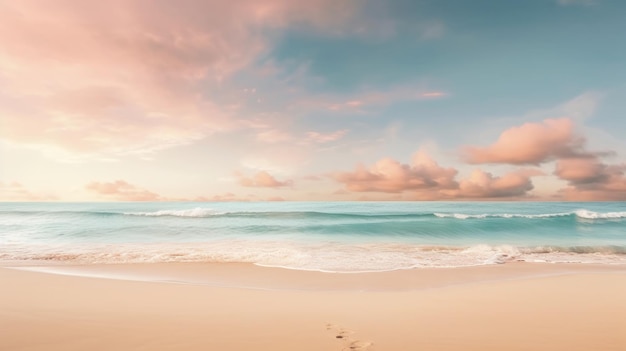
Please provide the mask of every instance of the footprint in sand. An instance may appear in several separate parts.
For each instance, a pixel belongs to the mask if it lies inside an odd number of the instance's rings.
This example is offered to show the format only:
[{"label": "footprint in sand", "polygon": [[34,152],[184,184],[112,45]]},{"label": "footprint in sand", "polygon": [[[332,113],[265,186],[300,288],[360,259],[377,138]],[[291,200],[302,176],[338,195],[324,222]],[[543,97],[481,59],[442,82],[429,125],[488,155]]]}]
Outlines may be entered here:
[{"label": "footprint in sand", "polygon": [[342,343],[342,351],[364,351],[369,350],[369,348],[372,344],[372,342],[359,340],[352,337],[351,335],[355,333],[354,331],[343,328],[335,324],[327,323],[326,329],[334,334],[336,339],[340,340]]}]

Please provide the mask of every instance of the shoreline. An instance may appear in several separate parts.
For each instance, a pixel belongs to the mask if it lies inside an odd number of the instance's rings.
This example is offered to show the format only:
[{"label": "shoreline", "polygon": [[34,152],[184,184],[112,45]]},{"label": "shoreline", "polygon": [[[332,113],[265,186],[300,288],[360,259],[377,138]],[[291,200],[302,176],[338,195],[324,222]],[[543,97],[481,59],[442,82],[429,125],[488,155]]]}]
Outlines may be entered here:
[{"label": "shoreline", "polygon": [[265,266],[249,263],[208,263],[186,262],[151,263],[79,264],[47,264],[40,262],[34,265],[23,262],[16,264],[8,264],[0,263],[0,269],[8,269],[28,272],[96,279],[103,279],[155,283],[193,285],[210,287],[261,290],[326,291],[410,291],[469,284],[580,274],[609,273],[626,274],[626,265],[618,264],[562,263],[550,263],[517,261],[500,264],[491,264],[457,267],[430,267],[368,272],[332,272]]},{"label": "shoreline", "polygon": [[[83,276],[43,273],[16,267],[0,266],[0,326],[0,350],[208,350],[345,350],[368,351],[424,349],[449,350],[622,350],[626,348],[626,303],[626,267],[622,266],[514,262],[500,265],[456,268],[434,268],[372,273],[338,274],[261,267],[250,264],[221,263],[217,264],[158,263],[84,266],[52,266],[72,269]],[[111,275],[107,277],[93,277],[95,273]]]},{"label": "shoreline", "polygon": [[296,240],[270,241],[246,241],[218,240],[209,242],[171,243],[143,243],[64,245],[51,248],[45,245],[23,247],[10,245],[0,252],[0,266],[14,265],[19,266],[66,266],[133,264],[173,264],[177,263],[202,264],[249,263],[264,267],[343,274],[384,272],[388,271],[438,268],[458,268],[517,263],[575,264],[626,265],[626,246],[613,245],[587,246],[583,245],[565,246],[517,246],[506,244],[493,244],[479,243],[463,245],[443,245],[413,244],[409,242],[367,242],[355,243],[324,241],[317,243]]}]

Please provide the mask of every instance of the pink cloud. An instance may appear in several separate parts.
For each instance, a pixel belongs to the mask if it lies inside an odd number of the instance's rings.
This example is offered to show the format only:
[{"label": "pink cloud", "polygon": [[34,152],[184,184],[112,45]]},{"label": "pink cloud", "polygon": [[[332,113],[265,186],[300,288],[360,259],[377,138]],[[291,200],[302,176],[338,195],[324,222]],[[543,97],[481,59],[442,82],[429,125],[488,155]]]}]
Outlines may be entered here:
[{"label": "pink cloud", "polygon": [[[538,123],[527,123],[518,127],[511,128],[503,132],[495,143],[487,147],[466,147],[464,151],[467,162],[475,163],[539,164],[550,161],[556,160],[554,175],[560,179],[568,182],[568,187],[560,190],[556,196],[561,199],[580,201],[626,200],[626,179],[624,175],[626,165],[608,165],[600,161],[600,157],[610,154],[610,152],[591,152],[585,149],[585,139],[575,133],[573,121],[567,118],[547,119]],[[489,181],[489,177],[477,174],[475,180],[482,179],[481,184],[486,182],[494,185],[487,187],[483,186],[484,190],[490,187],[494,192],[499,190],[513,194],[524,192],[525,181],[526,175],[513,173],[502,179],[498,183]],[[476,189],[475,182],[465,183],[465,192],[462,181],[459,196],[466,196],[471,193],[470,189]],[[504,181],[512,188],[508,188],[502,185]],[[533,186],[528,178],[527,187]],[[577,99],[577,105],[585,101]],[[483,195],[482,189],[478,194]]]},{"label": "pink cloud", "polygon": [[494,163],[521,164],[538,164],[558,158],[584,155],[583,148],[585,139],[575,134],[573,122],[567,118],[549,119],[536,123],[526,123],[520,126],[511,128],[503,132],[495,143],[487,147],[480,147],[468,146],[463,149],[464,158],[471,164]]},{"label": "pink cloud", "polygon": [[264,143],[270,144],[289,143],[301,145],[318,144],[322,144],[336,141],[344,137],[348,133],[347,129],[324,133],[315,131],[306,132],[304,136],[292,134],[286,131],[275,129],[265,129],[261,128],[261,131],[256,134],[257,140]]},{"label": "pink cloud", "polygon": [[456,169],[442,167],[424,152],[417,152],[414,157],[411,165],[401,163],[395,160],[388,158],[380,160],[370,168],[361,165],[351,172],[338,172],[331,175],[334,180],[344,184],[346,190],[352,192],[389,193],[406,193],[409,197],[419,200],[433,200],[471,198],[476,199],[503,198],[515,198],[527,196],[528,192],[534,188],[531,179],[534,176],[544,175],[540,171],[532,169],[521,169],[499,177],[480,170],[475,170],[468,178],[457,181],[456,177],[458,173]]},{"label": "pink cloud", "polygon": [[325,32],[343,31],[346,22],[355,12],[358,3],[351,0],[338,3],[330,0],[300,1],[274,0],[237,0],[225,2],[193,0],[184,0],[180,2],[135,0],[93,3],[77,0],[42,1],[26,0],[3,4],[0,13],[0,79],[2,83],[0,113],[3,127],[0,131],[0,138],[19,144],[59,147],[74,152],[119,154],[147,152],[193,142],[214,133],[239,127],[234,110],[209,97],[208,91],[219,88],[234,73],[246,67],[271,45],[271,38],[262,36],[263,28],[279,28],[296,23]]},{"label": "pink cloud", "polygon": [[348,112],[363,111],[369,107],[388,105],[400,101],[421,100],[442,98],[449,95],[442,91],[431,90],[420,87],[399,87],[388,91],[367,91],[358,93],[351,96],[344,97],[332,96],[322,96],[312,100],[300,103],[312,107],[317,107],[321,106],[332,111],[346,111]]},{"label": "pink cloud", "polygon": [[247,187],[259,187],[276,188],[290,186],[294,183],[290,180],[280,181],[273,177],[272,175],[265,171],[258,171],[254,176],[250,177],[245,176],[238,172],[235,174],[238,179],[238,183],[242,186]]},{"label": "pink cloud", "polygon": [[214,202],[246,202],[255,200],[255,195],[250,194],[246,196],[239,196],[231,192],[225,192],[227,193],[217,194],[207,198],[202,198],[202,201],[207,202],[213,201]]},{"label": "pink cloud", "polygon": [[338,140],[342,138],[349,131],[345,130],[340,130],[328,133],[323,133],[312,131],[306,133],[306,141],[317,143],[326,143]]},{"label": "pink cloud", "polygon": [[[568,201],[626,201],[626,185],[622,179],[621,184],[614,184],[606,188],[593,188],[567,187],[558,191],[556,197],[556,198]],[[610,187],[618,187],[621,189],[615,190],[610,190]]]},{"label": "pink cloud", "polygon": [[534,188],[531,179],[532,176],[538,176],[544,174],[537,170],[521,170],[514,172],[508,173],[500,177],[493,176],[492,174],[481,170],[474,170],[469,178],[461,180],[457,189],[448,194],[458,198],[491,198],[514,197],[521,197],[525,195]]},{"label": "pink cloud", "polygon": [[446,96],[447,94],[443,92],[438,91],[435,91],[431,92],[427,92],[421,93],[421,97],[426,98],[440,98]]},{"label": "pink cloud", "polygon": [[586,184],[602,182],[606,181],[613,172],[618,169],[613,169],[602,163],[597,158],[565,158],[557,161],[554,174],[561,179],[566,180],[573,184]]},{"label": "pink cloud", "polygon": [[273,129],[268,129],[262,131],[257,134],[257,140],[266,143],[272,144],[293,141],[293,136],[287,132],[279,130]]},{"label": "pink cloud", "polygon": [[607,165],[601,162],[596,158],[571,158],[559,160],[556,165],[554,174],[561,179],[568,181],[569,186],[559,192],[558,196],[567,200],[578,201],[622,201],[626,200],[626,177],[624,174],[626,171],[626,164],[616,165]]},{"label": "pink cloud", "polygon": [[226,193],[215,195],[211,198],[212,200],[217,201],[232,201],[237,199],[237,196],[234,194],[230,192],[226,192]]},{"label": "pink cloud", "polygon": [[28,189],[21,184],[17,182],[12,182],[8,183],[0,182],[0,201],[49,201],[58,199],[56,196],[48,194],[38,193],[32,191]]},{"label": "pink cloud", "polygon": [[441,167],[433,160],[424,153],[418,153],[416,156],[412,165],[403,164],[395,160],[388,158],[383,159],[379,161],[370,168],[360,165],[352,172],[338,172],[331,175],[334,180],[344,184],[348,191],[357,192],[380,192],[395,193],[410,190],[433,188],[452,188],[457,185],[453,180],[457,173],[455,169]]},{"label": "pink cloud", "polygon": [[110,200],[123,201],[167,201],[167,199],[158,194],[131,184],[123,180],[117,180],[113,182],[91,182],[84,187],[89,191],[95,194]]},{"label": "pink cloud", "polygon": [[322,176],[314,175],[307,175],[299,178],[299,179],[307,181],[320,181],[324,179]]}]

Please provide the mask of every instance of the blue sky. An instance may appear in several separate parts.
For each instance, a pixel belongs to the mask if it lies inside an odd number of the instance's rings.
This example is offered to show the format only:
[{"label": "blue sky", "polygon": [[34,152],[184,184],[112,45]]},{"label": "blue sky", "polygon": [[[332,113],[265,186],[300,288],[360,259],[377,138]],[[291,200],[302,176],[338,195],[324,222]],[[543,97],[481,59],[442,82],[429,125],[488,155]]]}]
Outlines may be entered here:
[{"label": "blue sky", "polygon": [[[1,2],[0,51],[1,150],[0,197],[6,200],[359,200],[477,200],[626,200],[625,159],[626,97],[626,2],[604,0],[514,0],[314,1],[303,3],[275,0],[219,2],[187,0],[176,6],[166,2],[132,1],[116,6],[68,0],[53,4],[29,0],[22,3]],[[46,169],[45,179],[35,170]],[[519,158],[501,155],[519,153]]]}]

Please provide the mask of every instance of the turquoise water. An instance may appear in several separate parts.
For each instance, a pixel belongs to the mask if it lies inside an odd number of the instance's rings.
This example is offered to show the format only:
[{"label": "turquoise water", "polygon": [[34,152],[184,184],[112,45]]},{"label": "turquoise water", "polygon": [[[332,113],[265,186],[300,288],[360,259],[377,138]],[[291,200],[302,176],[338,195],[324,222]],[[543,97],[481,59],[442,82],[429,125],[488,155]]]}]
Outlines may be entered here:
[{"label": "turquoise water", "polygon": [[589,262],[605,264],[626,264],[626,203],[437,202],[369,202],[171,203],[0,203],[0,261],[56,262],[62,263],[181,262],[251,262],[261,265],[324,271],[370,271],[430,267],[462,266],[501,263],[514,260],[560,262]]}]

